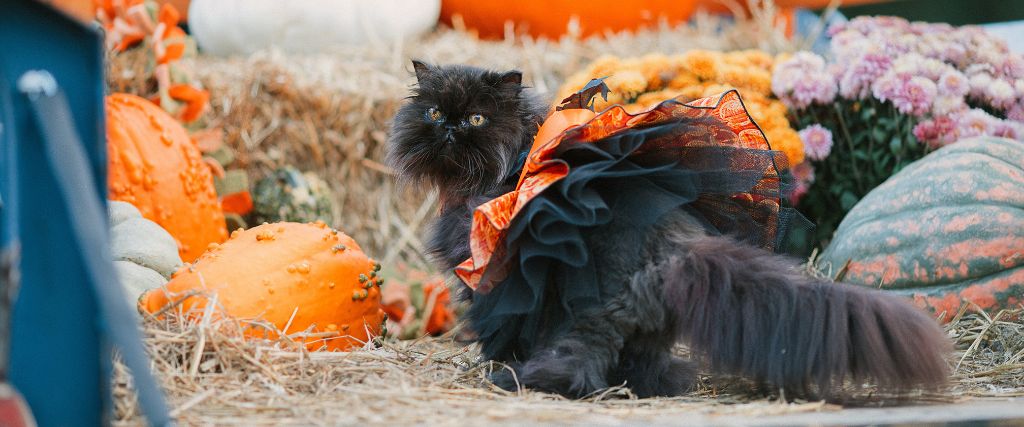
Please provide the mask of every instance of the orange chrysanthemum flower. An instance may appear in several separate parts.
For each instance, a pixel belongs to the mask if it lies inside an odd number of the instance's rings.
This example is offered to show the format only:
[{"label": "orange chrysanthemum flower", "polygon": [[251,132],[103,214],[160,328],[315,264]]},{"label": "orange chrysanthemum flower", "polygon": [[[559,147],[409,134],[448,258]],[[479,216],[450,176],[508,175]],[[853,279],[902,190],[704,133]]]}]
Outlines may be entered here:
[{"label": "orange chrysanthemum flower", "polygon": [[696,50],[680,55],[671,56],[652,54],[637,58],[619,58],[612,56],[603,56],[581,71],[569,77],[559,91],[555,101],[559,101],[578,90],[593,78],[608,77],[606,81],[610,91],[607,102],[599,97],[595,99],[594,108],[599,111],[616,104],[623,104],[628,112],[636,113],[652,107],[665,100],[675,98],[685,102],[718,94],[733,89],[738,89],[751,116],[766,134],[772,147],[786,154],[789,164],[796,165],[803,161],[804,155],[802,143],[786,117],[786,107],[771,94],[771,71],[775,61],[771,55],[757,50],[722,52]]}]

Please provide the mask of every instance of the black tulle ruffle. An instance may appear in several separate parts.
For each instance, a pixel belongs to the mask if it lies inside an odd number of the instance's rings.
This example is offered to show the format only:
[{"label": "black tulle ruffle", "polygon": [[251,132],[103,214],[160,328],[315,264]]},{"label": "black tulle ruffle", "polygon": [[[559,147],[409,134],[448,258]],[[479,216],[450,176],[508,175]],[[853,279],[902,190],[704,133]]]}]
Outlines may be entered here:
[{"label": "black tulle ruffle", "polygon": [[[506,360],[528,357],[545,333],[558,334],[572,326],[572,314],[597,305],[623,291],[624,283],[604,283],[596,277],[597,271],[584,237],[587,230],[613,220],[630,222],[640,231],[653,225],[667,212],[682,208],[701,223],[707,233],[729,235],[772,251],[782,245],[793,211],[767,205],[759,212],[746,197],[780,200],[783,187],[755,188],[768,169],[774,170],[777,152],[715,144],[681,146],[675,142],[698,125],[702,128],[716,126],[709,117],[672,119],[644,128],[630,128],[597,141],[581,141],[569,131],[558,148],[556,157],[570,166],[570,173],[537,196],[514,218],[506,236],[507,259],[491,263],[509,268],[506,278],[489,293],[474,295],[468,318],[487,359]],[[765,226],[765,217],[777,222],[769,232]]]}]

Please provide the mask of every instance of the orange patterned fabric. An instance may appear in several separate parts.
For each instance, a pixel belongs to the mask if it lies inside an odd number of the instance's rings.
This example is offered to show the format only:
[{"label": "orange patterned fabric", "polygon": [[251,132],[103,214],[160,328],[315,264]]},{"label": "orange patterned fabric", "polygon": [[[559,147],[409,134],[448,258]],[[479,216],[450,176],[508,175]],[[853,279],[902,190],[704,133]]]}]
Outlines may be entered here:
[{"label": "orange patterned fabric", "polygon": [[[505,259],[505,234],[517,214],[534,198],[547,188],[569,174],[569,165],[554,156],[557,147],[569,134],[576,141],[592,142],[637,127],[641,127],[681,118],[713,117],[725,125],[712,128],[695,127],[695,134],[714,135],[707,139],[682,137],[675,140],[677,144],[689,147],[728,144],[735,147],[759,150],[771,150],[764,135],[748,114],[738,93],[734,90],[717,96],[700,99],[684,104],[671,99],[647,111],[635,115],[627,113],[622,106],[614,106],[598,114],[586,109],[571,109],[553,112],[540,128],[523,169],[516,189],[480,206],[474,211],[470,237],[471,257],[456,268],[456,275],[471,288],[482,293],[488,292],[505,277],[509,266],[491,266],[491,259]],[[777,169],[773,167],[764,171],[764,176],[750,193],[735,194],[731,200],[741,203],[774,237],[780,200],[776,197],[766,197],[759,194],[777,194],[780,183]],[[757,191],[761,189],[777,191]]]}]

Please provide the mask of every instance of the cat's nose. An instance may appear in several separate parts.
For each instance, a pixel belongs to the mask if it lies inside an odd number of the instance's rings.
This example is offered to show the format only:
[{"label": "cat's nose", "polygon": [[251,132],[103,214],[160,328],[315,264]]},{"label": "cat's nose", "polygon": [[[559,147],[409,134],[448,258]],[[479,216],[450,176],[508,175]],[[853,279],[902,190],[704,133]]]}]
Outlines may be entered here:
[{"label": "cat's nose", "polygon": [[445,142],[450,144],[455,142],[454,128],[449,126],[450,127],[446,127],[446,131],[444,137]]}]

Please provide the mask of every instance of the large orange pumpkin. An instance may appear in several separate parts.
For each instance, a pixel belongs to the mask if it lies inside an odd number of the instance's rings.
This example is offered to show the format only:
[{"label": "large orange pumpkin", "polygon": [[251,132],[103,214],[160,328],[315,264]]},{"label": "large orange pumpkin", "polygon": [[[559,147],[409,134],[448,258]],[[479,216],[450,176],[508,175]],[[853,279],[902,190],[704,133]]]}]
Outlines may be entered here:
[{"label": "large orange pumpkin", "polygon": [[465,25],[485,38],[503,38],[505,31],[505,22],[512,21],[517,29],[535,37],[557,38],[566,33],[569,22],[574,17],[578,19],[582,36],[600,35],[607,31],[634,30],[641,27],[656,25],[663,18],[671,24],[678,24],[689,18],[696,5],[694,0],[645,0],[629,2],[618,0],[563,0],[547,1],[529,0],[499,3],[468,0],[442,0],[441,21],[451,25],[453,15],[460,15]]},{"label": "large orange pumpkin", "polygon": [[[165,287],[149,291],[140,298],[140,309],[152,314],[176,299],[187,297],[178,308],[192,316],[200,315],[213,294],[217,294],[217,303],[227,315],[241,320],[258,319],[273,324],[277,330],[289,335],[307,331],[304,341],[309,349],[343,350],[360,345],[381,332],[385,312],[381,311],[378,273],[380,266],[366,256],[352,238],[320,223],[308,224],[282,222],[262,225],[248,230],[234,232],[229,240],[219,245],[215,244],[194,263],[179,270]],[[250,336],[276,338],[276,334],[252,321],[245,333]],[[189,292],[199,292],[194,296],[189,296]]]},{"label": "large orange pumpkin", "polygon": [[182,259],[187,262],[194,260],[212,243],[223,242],[227,237],[225,219],[215,192],[212,175],[200,152],[180,123],[159,107],[148,100],[129,94],[113,94],[106,99],[109,171],[108,180],[110,199],[131,203],[148,219],[158,223],[176,239]]},{"label": "large orange pumpkin", "polygon": [[[481,38],[504,38],[506,22],[512,21],[517,32],[524,32],[532,36],[556,39],[565,34],[572,18],[578,19],[581,36],[585,37],[603,34],[607,31],[617,32],[635,30],[656,25],[663,20],[672,25],[683,23],[699,8],[716,13],[732,13],[731,9],[723,5],[722,0],[644,0],[632,1],[610,0],[526,0],[501,3],[471,0],[442,0],[441,21],[452,26],[454,16],[459,15],[466,27],[477,32]],[[830,4],[829,0],[776,0],[775,4],[780,7],[782,18],[792,20],[792,9],[796,7],[823,8]],[[887,0],[846,0],[841,3],[845,6],[881,2]],[[735,4],[745,9],[746,1],[739,1]]]}]

